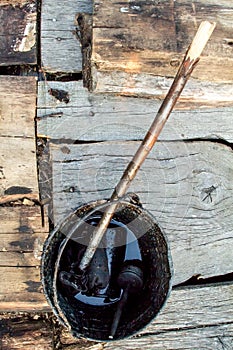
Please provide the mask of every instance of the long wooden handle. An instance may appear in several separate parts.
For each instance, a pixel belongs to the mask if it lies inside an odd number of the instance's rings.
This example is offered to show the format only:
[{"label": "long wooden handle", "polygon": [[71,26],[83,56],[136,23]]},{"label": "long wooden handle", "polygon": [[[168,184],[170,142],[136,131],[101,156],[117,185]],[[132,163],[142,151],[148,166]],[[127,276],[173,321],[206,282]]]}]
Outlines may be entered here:
[{"label": "long wooden handle", "polygon": [[109,224],[118,205],[119,204],[115,202],[125,194],[131,182],[136,175],[139,169],[156,142],[160,133],[177,101],[184,87],[199,59],[202,52],[214,29],[216,24],[205,21],[200,24],[200,25],[192,42],[183,60],[172,84],[155,118],[145,137],[131,161],[128,165],[115,189],[110,199],[109,205],[106,209],[98,225],[94,231],[92,237],[81,261],[79,268],[84,271],[89,264]]}]

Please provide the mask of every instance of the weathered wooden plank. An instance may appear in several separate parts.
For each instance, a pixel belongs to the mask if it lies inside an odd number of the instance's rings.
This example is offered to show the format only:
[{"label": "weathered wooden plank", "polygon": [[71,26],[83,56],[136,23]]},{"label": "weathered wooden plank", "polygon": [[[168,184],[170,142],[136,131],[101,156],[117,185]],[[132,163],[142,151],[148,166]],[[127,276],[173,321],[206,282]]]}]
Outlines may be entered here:
[{"label": "weathered wooden plank", "polygon": [[125,341],[124,340],[117,342],[112,343],[108,343],[104,345],[103,349],[110,350],[115,350],[120,348],[122,350],[138,350],[142,349],[149,350],[161,349],[170,350],[175,350],[186,349],[195,350],[206,349],[211,350],[232,349],[233,341],[233,324],[225,325],[211,327],[199,328],[191,330],[179,330],[167,333],[162,334],[150,335],[146,337],[135,338]]},{"label": "weathered wooden plank", "polygon": [[232,307],[233,285],[232,283],[228,283],[224,284],[216,284],[173,289],[164,308],[155,320],[142,331],[141,335],[154,334],[176,330],[194,329],[200,327],[214,326],[223,324],[232,323]]},{"label": "weathered wooden plank", "polygon": [[82,71],[82,53],[76,17],[77,13],[92,13],[92,1],[88,0],[64,1],[60,0],[55,3],[53,0],[46,0],[42,2],[41,39],[41,44],[42,64],[45,71],[50,72],[60,72],[73,73]]},{"label": "weathered wooden plank", "polygon": [[35,116],[36,96],[36,81],[34,77],[18,77],[2,76],[0,79],[0,116],[1,120],[0,133],[0,138],[1,162],[0,167],[1,179],[0,196],[18,194],[22,193],[33,194],[38,197],[38,191],[35,140],[35,125],[34,120]]},{"label": "weathered wooden plank", "polygon": [[19,315],[11,316],[8,320],[6,317],[0,315],[1,319],[0,336],[0,344],[1,350],[22,350],[20,349],[29,350],[50,350],[54,349],[53,344],[53,329],[49,323],[42,319],[37,315],[31,315],[25,316]]},{"label": "weathered wooden plank", "polygon": [[[140,349],[143,347],[150,349],[216,349],[221,349],[221,341],[227,346],[232,344],[233,340],[232,315],[231,311],[233,287],[231,283],[223,285],[215,285],[199,287],[179,289],[173,290],[164,308],[154,321],[135,337],[126,340],[102,344],[102,349]],[[73,349],[74,345],[78,346],[79,342],[64,329],[60,337],[61,344],[64,344],[69,349]]]},{"label": "weathered wooden plank", "polygon": [[[120,95],[139,97],[143,96],[149,98],[154,97],[159,99],[164,98],[171,84],[173,79],[167,78],[162,76],[158,76],[142,73],[130,73],[119,71],[96,71],[94,67],[92,73],[95,78],[93,80],[94,84],[95,84],[93,88],[95,93],[108,93]],[[178,105],[180,105],[187,109],[189,108],[208,107],[232,106],[232,84],[228,83],[217,83],[200,81],[190,78],[188,83],[181,95],[179,99]]]},{"label": "weathered wooden plank", "polygon": [[[61,348],[72,349],[83,348],[93,350],[100,350],[105,348],[130,349],[138,348],[142,346],[149,349],[200,349],[204,347],[208,349],[222,349],[220,344],[224,344],[226,349],[231,349],[233,340],[232,333],[232,314],[231,309],[233,288],[232,283],[221,285],[216,285],[179,289],[173,290],[166,306],[154,321],[140,333],[140,337],[136,337],[119,342],[97,344],[72,337],[67,330],[63,329],[57,337]],[[22,319],[19,326],[17,319],[2,321],[2,337],[5,346],[6,339],[9,343],[10,341],[6,327],[6,322],[12,331],[13,340],[19,329],[23,330],[28,324],[27,320]],[[41,324],[41,320],[36,321],[31,318],[31,326],[28,330],[32,335],[34,330],[38,330],[38,323],[43,328]],[[34,337],[30,335],[27,340],[33,350]],[[47,332],[42,332],[41,337],[41,344],[44,344],[43,340],[47,339]],[[22,345],[24,338],[23,336],[20,343],[20,339],[16,340]],[[28,334],[25,330],[24,334],[26,338]],[[47,324],[48,333],[50,329]]]},{"label": "weathered wooden plank", "polygon": [[[217,26],[211,39],[198,66],[193,73],[193,77],[209,82],[232,83],[233,77],[231,68],[232,64],[232,39],[233,35],[231,21],[233,10],[232,1],[209,1],[199,0],[194,3],[180,1],[172,2],[167,0],[156,2],[152,1],[136,1],[132,3],[126,2],[94,0],[92,57],[91,62],[93,78],[93,89],[97,92],[105,92],[112,86],[113,90],[117,86],[118,93],[127,94],[149,94],[151,83],[151,76],[174,76],[182,58],[182,54],[190,43],[198,24],[207,18],[217,22]],[[223,88],[227,93],[227,89],[223,84]]]},{"label": "weathered wooden plank", "polygon": [[[175,273],[174,284],[180,283],[194,275],[200,274],[206,277],[229,273],[232,269],[232,259],[231,248],[233,244],[232,231],[232,170],[233,158],[231,148],[224,145],[212,142],[159,142],[142,167],[129,190],[138,193],[145,208],[152,212],[166,232],[171,246]],[[51,155],[53,163],[53,196],[54,218],[56,223],[67,215],[73,208],[90,201],[103,198],[109,198],[112,191],[121,176],[126,165],[131,158],[139,144],[138,142],[104,142],[100,143],[67,145],[68,144],[51,145]]]},{"label": "weathered wooden plank", "polygon": [[1,283],[0,294],[0,311],[7,311],[12,312],[12,310],[17,311],[43,311],[50,310],[43,294],[42,288],[40,280],[40,271],[39,267],[21,267],[15,268],[11,267],[1,266],[0,269],[0,279],[5,283]]},{"label": "weathered wooden plank", "polygon": [[10,1],[2,0],[0,6],[0,21],[1,25],[0,32],[0,65],[25,64],[37,64],[37,44],[36,40],[37,30],[37,0],[8,0]]},{"label": "weathered wooden plank", "polygon": [[40,266],[40,260],[44,242],[48,234],[48,229],[47,220],[45,220],[45,227],[42,227],[42,220],[38,207],[32,207],[29,209],[23,205],[18,207],[0,207],[1,228],[0,231],[0,266],[25,267]]},{"label": "weathered wooden plank", "polygon": [[21,205],[14,207],[0,207],[0,219],[1,223],[0,232],[0,279],[5,282],[0,284],[0,310],[3,311],[21,310],[21,311],[38,309],[42,310],[46,308],[46,303],[41,289],[39,268],[40,266],[40,260],[44,242],[48,233],[48,224],[45,218],[43,228],[42,223],[40,207],[34,206]]},{"label": "weathered wooden plank", "polygon": [[6,137],[0,137],[1,147],[1,170],[2,178],[1,176],[0,196],[8,194],[29,193],[34,194],[38,196],[37,169],[36,168],[35,143],[35,140],[28,138],[29,139]]},{"label": "weathered wooden plank", "polygon": [[0,233],[1,235],[6,234],[13,234],[17,235],[21,233],[24,234],[31,234],[43,232],[48,232],[48,224],[46,219],[44,222],[45,226],[42,228],[41,208],[37,206],[29,206],[22,205],[14,207],[0,207],[0,222],[1,220]]},{"label": "weathered wooden plank", "polygon": [[[143,138],[157,111],[161,103],[161,101],[142,98],[138,99],[130,97],[99,95],[90,93],[82,86],[82,82],[39,82],[38,91],[38,96],[37,115],[38,119],[37,126],[37,133],[48,138],[78,141],[129,140],[134,140]],[[160,140],[174,140],[200,138],[221,138],[233,143],[232,112],[232,107],[219,107],[217,108],[203,108],[188,110],[177,108],[172,114],[160,136]],[[69,98],[69,103],[61,102],[49,94],[50,88],[65,91]]]},{"label": "weathered wooden plank", "polygon": [[0,121],[1,119],[0,128],[0,136],[9,137],[35,138],[35,127],[34,123],[35,113],[35,109],[37,94],[37,83],[35,77],[9,76],[0,76]]},{"label": "weathered wooden plank", "polygon": [[[1,267],[12,267],[12,269],[20,267],[36,267],[37,265],[37,269],[40,265],[40,258],[42,250],[43,244],[44,243],[40,241],[38,244],[38,240],[34,242],[33,252],[15,251],[0,251],[0,261]],[[22,236],[22,242],[21,244],[25,243],[25,241]],[[8,244],[15,243],[14,239],[12,239],[12,241]],[[8,279],[8,276],[6,274],[5,279]],[[2,238],[5,239],[5,237]],[[37,247],[36,245],[37,242]]]}]

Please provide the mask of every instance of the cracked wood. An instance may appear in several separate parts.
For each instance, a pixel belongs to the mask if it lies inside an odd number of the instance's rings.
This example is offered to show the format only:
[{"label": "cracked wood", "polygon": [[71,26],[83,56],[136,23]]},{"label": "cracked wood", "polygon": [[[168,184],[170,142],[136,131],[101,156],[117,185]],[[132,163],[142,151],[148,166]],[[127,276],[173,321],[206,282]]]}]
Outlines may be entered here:
[{"label": "cracked wood", "polygon": [[151,86],[155,86],[156,80],[153,76],[163,76],[167,77],[174,76],[185,51],[189,45],[196,30],[201,21],[206,19],[218,22],[215,31],[205,51],[197,68],[194,73],[193,77],[207,83],[207,90],[214,82],[222,84],[222,89],[227,92],[227,83],[232,83],[233,77],[231,68],[232,64],[232,43],[233,33],[231,23],[233,9],[231,1],[206,1],[200,0],[190,3],[180,1],[135,1],[131,3],[127,2],[94,0],[92,55],[91,61],[93,80],[93,88],[95,92],[113,92],[126,95],[148,95],[151,90]]},{"label": "cracked wood", "polygon": [[36,38],[37,32],[37,2],[34,0],[9,0],[11,1],[2,0],[0,6],[0,20],[1,24],[0,31],[0,66],[29,64],[37,64],[37,42]]},{"label": "cracked wood", "polygon": [[[139,140],[143,138],[157,111],[162,101],[140,98],[103,95],[92,94],[83,86],[82,82],[73,81],[71,82],[39,82],[38,89],[37,118],[38,116],[37,129],[38,135],[51,139],[61,139],[69,141],[92,141],[115,140]],[[192,108],[189,103],[188,110],[184,109],[179,102],[177,107],[173,112],[160,136],[160,140],[175,140],[199,138],[204,138],[223,139],[229,142],[233,142],[232,111],[233,107],[222,107],[214,108],[216,101],[210,103],[210,107],[212,103],[212,108],[198,108],[198,102]],[[69,103],[60,102],[50,95],[48,91],[51,88],[66,91],[69,96]],[[187,87],[186,92],[191,96],[192,90]],[[167,82],[164,88],[164,93],[168,89],[169,83]],[[205,94],[205,90],[201,90],[199,94]],[[233,87],[228,87],[231,89],[233,95]]]},{"label": "cracked wood", "polygon": [[0,232],[0,278],[2,282],[0,288],[0,311],[10,311],[41,310],[46,309],[47,304],[41,290],[40,275],[40,257],[43,243],[48,232],[47,219],[44,220],[45,227],[42,225],[41,208],[38,204],[39,196],[37,174],[35,130],[35,116],[37,84],[35,77],[5,76],[0,76],[0,116],[1,120],[0,129],[0,148],[1,152],[0,171],[1,184],[0,189],[0,219],[1,223]]},{"label": "cracked wood", "polygon": [[[164,229],[170,243],[175,272],[174,284],[182,282],[197,274],[207,277],[225,274],[231,272],[233,263],[232,256],[233,243],[232,232],[232,183],[233,157],[231,148],[221,144],[206,141],[188,142],[181,142],[159,142],[146,160],[128,191],[135,191],[139,196],[143,206],[153,214]],[[138,146],[139,142],[128,141],[122,142],[111,141],[98,143],[69,145],[62,144],[58,145],[51,144],[51,158],[53,162],[53,203],[55,224],[63,218],[73,209],[82,204],[98,199],[109,198],[122,173]],[[206,196],[206,189],[213,185],[214,189],[211,193],[211,198]]]},{"label": "cracked wood", "polygon": [[48,223],[45,219],[45,226],[42,226],[41,211],[39,206],[33,206],[20,205],[15,207],[0,207],[0,219],[1,223],[0,234],[0,280],[5,282],[0,284],[0,311],[10,311],[15,310],[19,311],[46,310],[47,306],[41,287],[40,278],[40,258],[44,241],[48,233]]},{"label": "cracked wood", "polygon": [[37,176],[35,138],[35,126],[34,122],[36,102],[36,79],[33,77],[0,76],[0,118],[1,122],[0,127],[1,160],[0,165],[0,176],[1,180],[0,193],[1,198],[5,195],[29,194],[34,195],[35,200],[39,198]]}]

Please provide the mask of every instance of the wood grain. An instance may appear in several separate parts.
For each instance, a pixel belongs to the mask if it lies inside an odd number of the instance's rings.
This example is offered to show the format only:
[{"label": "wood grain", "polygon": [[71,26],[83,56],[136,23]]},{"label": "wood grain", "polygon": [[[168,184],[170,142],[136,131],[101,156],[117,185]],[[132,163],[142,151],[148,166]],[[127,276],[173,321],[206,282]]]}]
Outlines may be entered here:
[{"label": "wood grain", "polygon": [[39,267],[8,267],[4,266],[0,268],[0,278],[4,283],[1,284],[0,297],[0,308],[1,312],[23,311],[43,311],[50,310],[44,296],[40,280],[40,271]]},{"label": "wood grain", "polygon": [[56,6],[52,0],[46,0],[42,2],[41,25],[41,46],[42,64],[45,71],[50,72],[56,72],[73,73],[82,71],[82,53],[78,25],[76,19],[77,13],[92,13],[92,2],[89,0],[64,1],[60,0],[56,2]]},{"label": "wood grain", "polygon": [[78,348],[91,350],[112,349],[140,349],[144,347],[148,349],[223,349],[231,349],[233,341],[233,337],[231,304],[233,288],[232,283],[220,285],[207,285],[207,286],[178,289],[173,290],[169,299],[165,307],[156,319],[137,336],[126,340],[108,343],[97,343],[75,338],[65,329],[59,330],[57,334],[52,333],[51,322],[40,319],[39,315],[18,316],[12,316],[8,320],[5,316],[1,317],[1,328],[0,332],[2,349],[6,350],[11,349],[21,349],[24,345],[30,349],[50,350],[51,341],[54,344],[59,343],[60,348],[69,350]]},{"label": "wood grain", "polygon": [[[30,206],[20,205],[13,207],[0,207],[0,222],[1,220],[0,234],[16,234],[16,235],[20,232],[30,234],[32,234],[40,232],[42,227],[41,208],[37,206]],[[43,230],[48,230],[48,224],[46,219],[45,221]]]},{"label": "wood grain", "polygon": [[43,243],[48,233],[48,219],[44,218],[44,226],[42,225],[41,208],[37,205],[39,198],[36,156],[35,123],[35,116],[37,84],[34,77],[0,76],[0,114],[1,118],[0,135],[0,172],[1,176],[0,195],[0,201],[2,205],[8,198],[8,202],[0,207],[0,278],[2,282],[0,288],[0,311],[45,309],[47,305],[41,289],[40,276],[40,259]]},{"label": "wood grain", "polygon": [[227,325],[201,328],[190,330],[179,330],[167,333],[152,336],[150,335],[146,337],[136,338],[127,341],[115,342],[112,344],[109,343],[104,346],[104,349],[111,350],[119,349],[124,350],[129,350],[133,349],[137,350],[144,349],[148,350],[161,349],[171,350],[188,349],[193,350],[206,349],[210,350],[214,349],[218,350],[225,349],[231,349],[233,342],[233,328],[232,324]]},{"label": "wood grain", "polygon": [[[222,349],[224,345],[226,349],[230,349],[233,342],[231,306],[233,288],[232,283],[222,285],[216,285],[179,289],[174,289],[164,308],[154,321],[136,336],[126,340],[93,345],[93,350],[110,349],[141,349],[142,347],[148,349],[203,349]],[[70,350],[80,346],[80,341],[71,336],[66,330],[62,330],[60,338],[60,341],[64,348]],[[92,349],[90,342],[90,349]]]},{"label": "wood grain", "polygon": [[[37,118],[38,116],[37,129],[38,135],[53,139],[61,139],[69,141],[92,141],[115,140],[138,140],[143,138],[153,119],[162,101],[140,98],[103,95],[89,93],[86,88],[83,87],[82,82],[72,81],[74,82],[39,82],[38,91]],[[160,140],[175,140],[199,138],[223,139],[229,142],[233,142],[232,113],[232,107],[219,107],[205,108],[189,107],[188,111],[179,105],[173,112],[160,136]],[[61,102],[52,96],[48,92],[50,88],[66,91],[69,97],[69,103]]]},{"label": "wood grain", "polygon": [[35,77],[5,76],[0,76],[0,121],[1,119],[0,128],[0,136],[5,137],[14,137],[31,138],[35,138],[35,130],[34,123],[35,113],[35,109],[37,94],[37,83]]},{"label": "wood grain", "polygon": [[34,77],[20,77],[0,76],[1,85],[0,90],[0,114],[1,122],[0,130],[1,158],[0,169],[1,175],[0,196],[15,194],[30,193],[38,196],[37,169],[36,165],[35,142],[35,124],[34,124],[36,100],[36,81]]},{"label": "wood grain", "polygon": [[37,194],[37,199],[39,195],[38,193],[37,172],[36,166],[35,145],[35,140],[31,139],[24,139],[8,137],[0,137],[1,146],[1,150],[4,150],[4,154],[1,154],[1,165],[2,179],[0,189],[0,195],[4,197],[4,194],[31,193]]},{"label": "wood grain", "polygon": [[53,330],[50,324],[43,319],[42,319],[37,315],[30,315],[26,316],[18,315],[13,315],[8,320],[5,316],[1,317],[0,342],[0,346],[2,350],[22,350],[20,349],[29,350],[53,350]]},{"label": "wood grain", "polygon": [[44,310],[47,306],[41,289],[40,276],[40,259],[44,241],[48,233],[48,224],[46,219],[44,227],[42,226],[41,211],[38,206],[32,206],[21,205],[13,207],[0,207],[0,219],[1,223],[0,234],[0,280],[5,282],[0,284],[0,311],[7,311]]},{"label": "wood grain", "polygon": [[232,83],[233,77],[231,68],[232,62],[232,35],[231,18],[233,9],[231,1],[207,1],[199,0],[194,3],[179,1],[174,2],[168,1],[156,2],[152,1],[136,1],[131,4],[126,2],[94,0],[92,57],[91,62],[93,69],[93,89],[97,92],[106,92],[106,83],[120,87],[121,91],[118,93],[144,95],[146,90],[150,88],[151,75],[167,77],[174,76],[185,52],[189,45],[200,22],[207,19],[217,22],[217,26],[198,66],[193,73],[193,77],[205,81],[222,83]]},{"label": "wood grain", "polygon": [[[175,272],[174,284],[182,282],[194,275],[200,274],[206,277],[229,273],[232,269],[232,256],[230,248],[233,244],[232,233],[232,195],[232,167],[233,161],[231,148],[217,143],[204,141],[202,142],[159,142],[141,168],[129,191],[134,191],[139,195],[144,207],[152,213],[164,229],[170,243]],[[56,223],[66,216],[71,210],[84,203],[103,198],[109,198],[125,167],[138,147],[139,142],[119,142],[114,141],[101,143],[66,145],[68,144],[51,145],[51,155],[53,163],[53,196],[54,218]]]},{"label": "wood grain", "polygon": [[34,0],[17,0],[19,1],[11,0],[10,1],[2,0],[0,6],[0,20],[1,24],[0,33],[0,65],[4,66],[9,65],[36,64],[37,62],[37,42],[36,38],[37,32],[37,2]]}]

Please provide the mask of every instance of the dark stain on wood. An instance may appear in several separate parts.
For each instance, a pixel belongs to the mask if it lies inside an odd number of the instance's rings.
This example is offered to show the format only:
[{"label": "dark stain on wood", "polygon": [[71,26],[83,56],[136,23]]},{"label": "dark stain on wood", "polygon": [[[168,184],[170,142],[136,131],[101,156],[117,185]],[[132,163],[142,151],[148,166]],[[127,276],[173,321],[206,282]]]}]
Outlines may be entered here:
[{"label": "dark stain on wood", "polygon": [[[218,4],[207,3],[203,0],[198,0],[194,2],[186,2],[182,0],[172,1],[132,1],[134,2],[111,0],[94,0],[93,35],[92,67],[100,72],[123,71],[127,73],[147,73],[162,76],[174,76],[176,72],[176,66],[170,64],[171,60],[176,59],[178,54],[185,52],[191,41],[200,22],[207,19],[218,23],[211,39],[205,49],[202,60],[193,76],[201,80],[232,82],[233,76],[230,67],[232,63],[232,37],[233,33],[231,24],[233,7],[231,1],[220,0]],[[94,72],[93,79],[93,88],[95,88],[95,79],[100,76]],[[152,63],[160,61],[161,65]],[[119,84],[115,78],[114,85]]]},{"label": "dark stain on wood", "polygon": [[20,233],[30,233],[31,232],[31,228],[29,226],[25,225],[21,225],[18,229]]},{"label": "dark stain on wood", "polygon": [[10,242],[10,245],[15,248],[16,248],[20,251],[32,251],[34,247],[34,239],[33,237],[31,238],[23,238],[20,240]]},{"label": "dark stain on wood", "polygon": [[4,169],[1,165],[0,168],[0,179],[5,179]]},{"label": "dark stain on wood", "polygon": [[10,195],[21,194],[27,194],[32,193],[32,190],[29,188],[21,186],[12,186],[8,188],[4,191],[5,196],[6,195]]},{"label": "dark stain on wood", "polygon": [[39,282],[34,281],[30,280],[29,280],[24,283],[26,283],[28,287],[25,289],[29,292],[34,293],[40,293],[42,288],[41,283]]},{"label": "dark stain on wood", "polygon": [[[32,41],[32,47],[28,46],[21,49],[20,44],[26,35],[30,35],[27,29],[26,30],[28,23],[33,33],[32,25],[36,23],[36,1],[28,0],[26,4],[22,5],[23,6],[13,4],[0,6],[0,24],[1,22],[0,31],[0,65],[21,64],[36,64],[37,60],[37,53],[36,42],[31,35]],[[29,32],[30,30],[28,26]]]},{"label": "dark stain on wood", "polygon": [[82,65],[83,83],[85,87],[91,88],[92,83],[91,64],[92,39],[92,15],[85,13],[77,13],[76,17],[77,33],[78,40],[80,41],[82,49],[82,54],[83,58],[82,61]]},{"label": "dark stain on wood", "polygon": [[48,91],[51,96],[53,96],[53,97],[61,102],[65,102],[67,105],[70,101],[69,94],[67,91],[63,90],[50,88]]}]

